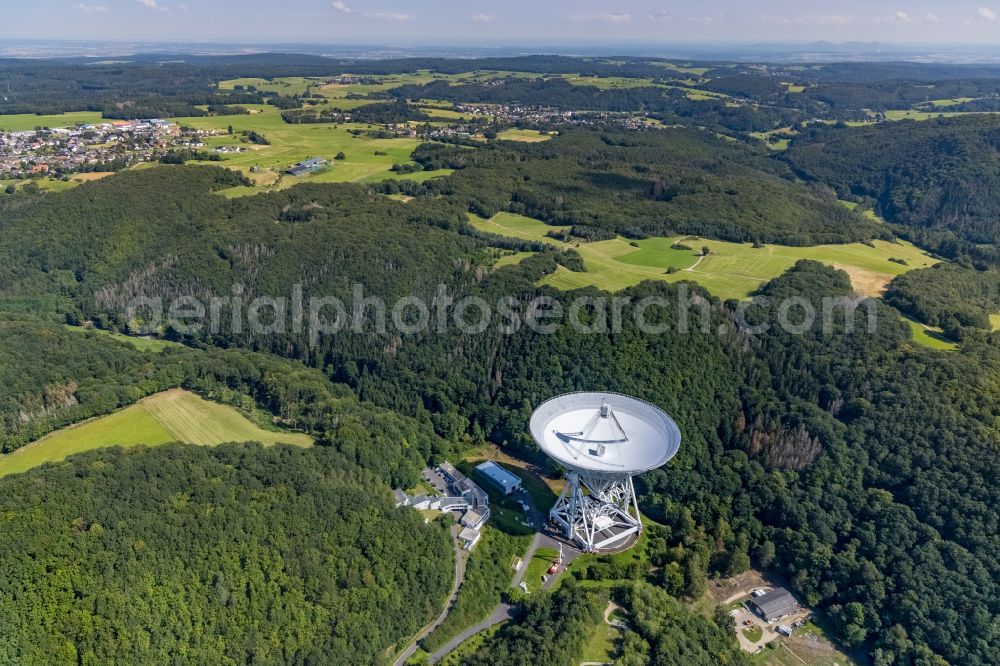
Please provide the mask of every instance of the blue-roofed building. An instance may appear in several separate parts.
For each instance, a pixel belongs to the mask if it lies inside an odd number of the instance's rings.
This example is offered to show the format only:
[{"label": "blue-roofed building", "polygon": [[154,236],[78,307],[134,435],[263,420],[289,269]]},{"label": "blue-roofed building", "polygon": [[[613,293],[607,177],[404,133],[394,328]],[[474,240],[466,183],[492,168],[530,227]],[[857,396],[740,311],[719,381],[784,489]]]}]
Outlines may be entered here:
[{"label": "blue-roofed building", "polygon": [[492,461],[486,461],[475,468],[486,477],[491,482],[503,490],[505,494],[510,494],[521,488],[521,479],[496,463]]},{"label": "blue-roofed building", "polygon": [[316,157],[299,162],[288,169],[287,173],[294,176],[301,176],[315,171],[329,162],[325,158]]}]

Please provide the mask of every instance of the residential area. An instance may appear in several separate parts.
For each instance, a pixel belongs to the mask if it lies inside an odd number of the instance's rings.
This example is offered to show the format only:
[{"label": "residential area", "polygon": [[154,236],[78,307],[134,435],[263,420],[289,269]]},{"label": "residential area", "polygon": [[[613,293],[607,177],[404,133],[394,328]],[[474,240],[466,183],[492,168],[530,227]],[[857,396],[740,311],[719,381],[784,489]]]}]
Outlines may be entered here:
[{"label": "residential area", "polygon": [[159,161],[168,152],[180,150],[194,150],[204,147],[203,137],[215,133],[211,131],[184,128],[173,122],[161,119],[119,120],[65,127],[41,127],[31,130],[0,132],[0,179],[22,179],[41,176],[57,177],[76,173],[113,172],[141,162]]}]

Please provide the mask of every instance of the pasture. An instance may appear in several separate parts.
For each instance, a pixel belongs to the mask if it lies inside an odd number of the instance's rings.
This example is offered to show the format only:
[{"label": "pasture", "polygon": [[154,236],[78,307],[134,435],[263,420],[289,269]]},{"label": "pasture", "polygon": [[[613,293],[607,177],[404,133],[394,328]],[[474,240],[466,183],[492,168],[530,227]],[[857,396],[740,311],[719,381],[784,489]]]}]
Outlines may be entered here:
[{"label": "pasture", "polygon": [[894,121],[907,119],[918,120],[925,120],[942,117],[946,118],[960,116],[969,115],[977,113],[992,113],[990,112],[982,112],[934,111],[927,111],[911,109],[907,110],[888,110],[884,112],[886,120]]},{"label": "pasture", "polygon": [[115,332],[100,329],[66,325],[65,324],[64,329],[74,332],[97,335],[108,337],[129,345],[141,351],[146,351],[159,353],[169,348],[184,348],[182,344],[173,341],[151,338],[130,336]]},{"label": "pasture", "polygon": [[[233,127],[233,136],[226,133],[205,137],[206,147],[243,146],[247,152],[222,154],[222,162],[210,162],[239,170],[255,181],[255,186],[234,188],[221,192],[229,196],[241,196],[269,189],[282,189],[301,182],[352,182],[392,177],[391,166],[397,163],[409,163],[412,152],[420,142],[417,138],[375,138],[353,135],[349,129],[370,129],[367,125],[321,123],[299,124],[285,123],[276,107],[265,105],[250,105],[251,115],[181,118],[174,119],[180,124],[198,129],[225,131],[229,125]],[[311,174],[295,177],[283,173],[290,165],[313,157],[323,157],[331,162],[327,167]],[[240,132],[251,130],[265,136],[271,145],[257,145],[240,143]],[[410,179],[428,178],[449,173],[443,172],[421,172],[405,175]],[[342,160],[332,159],[341,151],[346,157]],[[253,167],[259,169],[255,174],[249,170]]]},{"label": "pasture", "polygon": [[904,316],[904,320],[910,327],[914,341],[919,345],[933,349],[945,351],[953,351],[959,346],[945,338],[939,328],[931,327],[908,318]]},{"label": "pasture", "polygon": [[[763,283],[785,272],[801,259],[812,259],[846,271],[850,276],[855,289],[867,295],[878,296],[892,278],[915,268],[928,267],[938,262],[908,242],[874,241],[871,246],[862,243],[797,247],[770,245],[755,249],[752,245],[687,237],[662,238],[657,237],[634,241],[619,238],[589,243],[573,240],[568,243],[548,237],[547,232],[565,228],[549,226],[538,220],[508,213],[500,213],[488,220],[470,215],[472,224],[483,231],[546,243],[564,249],[574,249],[582,256],[587,272],[577,273],[560,266],[556,272],[543,278],[540,283],[566,290],[592,286],[614,292],[650,279],[672,282],[686,280],[695,281],[720,298],[747,298]],[[692,249],[680,250],[671,248],[677,242]],[[709,256],[700,256],[703,246],[710,249]],[[896,263],[889,259],[903,260],[905,264]]]},{"label": "pasture", "polygon": [[545,141],[552,138],[550,134],[540,132],[536,130],[526,129],[509,129],[499,133],[496,137],[500,140],[524,142],[532,143]]},{"label": "pasture", "polygon": [[324,83],[325,79],[321,79],[305,77],[282,77],[271,79],[267,79],[252,77],[239,78],[221,81],[217,84],[220,90],[235,90],[236,86],[247,88],[252,87],[263,92],[275,93],[288,96],[305,93],[310,87]]},{"label": "pasture", "polygon": [[944,107],[948,107],[972,101],[976,98],[968,97],[957,97],[959,98],[942,99],[930,100],[921,106]]},{"label": "pasture", "polygon": [[155,446],[175,442],[203,445],[213,445],[229,442],[255,441],[269,446],[279,442],[302,446],[312,445],[312,439],[303,433],[268,431],[257,426],[232,407],[208,401],[192,393],[179,389],[174,389],[147,397],[135,404],[108,415],[63,428],[0,458],[0,476],[22,472],[48,462],[60,461],[71,455],[94,449],[116,446],[131,447],[141,445]]},{"label": "pasture", "polygon": [[22,114],[0,115],[0,131],[26,131],[33,130],[37,127],[72,127],[79,124],[97,124],[110,121],[103,120],[100,112],[94,112],[82,111],[51,115]]}]

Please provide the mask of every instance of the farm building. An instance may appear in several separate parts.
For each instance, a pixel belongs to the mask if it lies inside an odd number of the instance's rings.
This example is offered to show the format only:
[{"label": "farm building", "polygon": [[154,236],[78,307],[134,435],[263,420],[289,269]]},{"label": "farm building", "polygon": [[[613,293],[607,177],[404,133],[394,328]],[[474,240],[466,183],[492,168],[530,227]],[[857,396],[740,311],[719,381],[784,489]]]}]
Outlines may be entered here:
[{"label": "farm building", "polygon": [[503,490],[505,494],[510,494],[521,487],[521,479],[493,461],[485,461],[475,468],[486,477],[491,482]]},{"label": "farm building", "polygon": [[790,593],[783,588],[776,588],[763,595],[751,598],[748,603],[751,610],[765,620],[770,622],[790,614],[801,607]]},{"label": "farm building", "polygon": [[298,163],[289,168],[288,173],[294,176],[298,176],[313,172],[317,170],[327,163],[327,159],[316,157]]}]

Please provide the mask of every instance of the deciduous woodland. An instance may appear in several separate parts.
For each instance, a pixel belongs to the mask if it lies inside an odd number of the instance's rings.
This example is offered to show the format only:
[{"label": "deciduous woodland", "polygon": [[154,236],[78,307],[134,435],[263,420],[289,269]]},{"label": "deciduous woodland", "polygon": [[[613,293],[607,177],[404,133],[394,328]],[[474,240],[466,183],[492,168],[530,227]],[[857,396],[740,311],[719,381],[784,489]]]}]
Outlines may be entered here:
[{"label": "deciduous woodland", "polygon": [[[509,591],[508,557],[526,542],[502,533],[476,547],[504,554],[503,571],[473,561],[455,615],[442,626],[454,636],[503,598],[519,606],[514,618],[484,637],[462,658],[478,664],[577,663],[610,599],[628,609],[629,619],[612,656],[624,664],[744,664],[729,616],[700,610],[707,584],[754,568],[779,574],[798,598],[818,611],[838,645],[879,665],[1000,664],[1000,333],[996,333],[1000,182],[996,179],[997,115],[893,121],[891,111],[925,112],[935,95],[991,102],[1000,96],[1000,68],[847,63],[812,67],[546,57],[460,61],[430,59],[348,62],[312,57],[259,55],[96,66],[73,62],[0,62],[18,94],[0,106],[2,112],[43,113],[134,108],[136,113],[204,118],[208,104],[272,104],[239,117],[333,132],[344,122],[368,155],[403,131],[416,147],[403,166],[362,182],[335,182],[342,160],[324,155],[330,171],[267,183],[244,162],[146,165],[52,192],[20,186],[0,195],[0,446],[5,455],[67,425],[113,412],[161,390],[180,387],[237,408],[260,425],[309,433],[316,447],[236,445],[98,449],[0,479],[0,662],[31,664],[190,663],[389,663],[442,609],[453,580],[453,548],[445,523],[391,505],[391,488],[414,488],[423,467],[489,444],[558,476],[527,435],[533,407],[560,392],[600,389],[634,395],[669,411],[683,432],[683,446],[668,466],[636,478],[641,509],[651,521],[633,563],[585,557],[559,589],[522,598]],[[827,329],[788,330],[783,302],[793,298],[822,312],[824,299],[855,294],[857,276],[823,261],[801,261],[757,287],[754,305],[722,299],[701,284],[693,256],[677,283],[651,279],[616,293],[625,299],[618,329],[609,310],[584,309],[585,332],[563,319],[547,334],[492,321],[481,334],[464,333],[453,319],[411,334],[365,325],[312,339],[305,328],[266,333],[233,324],[233,301],[222,304],[218,327],[148,329],[125,308],[136,297],[311,297],[396,299],[472,296],[522,307],[541,295],[568,308],[576,297],[609,295],[592,286],[564,292],[543,283],[554,273],[586,275],[586,244],[674,236],[692,254],[712,239],[765,247],[912,241],[938,266],[905,271],[857,310],[875,325],[852,325],[839,313]],[[553,226],[561,246],[480,231],[469,220],[516,213]],[[941,331],[957,348],[945,353],[916,344],[904,316]],[[644,313],[666,333],[639,329],[633,316],[645,296],[667,303]],[[282,150],[281,134],[262,127],[258,151]],[[138,333],[177,343],[153,350],[128,344]],[[531,114],[489,117],[488,105],[531,107]],[[531,142],[502,139],[509,128],[534,131]],[[694,312],[695,324],[682,334],[680,320]],[[741,319],[767,330],[748,334]]]}]

